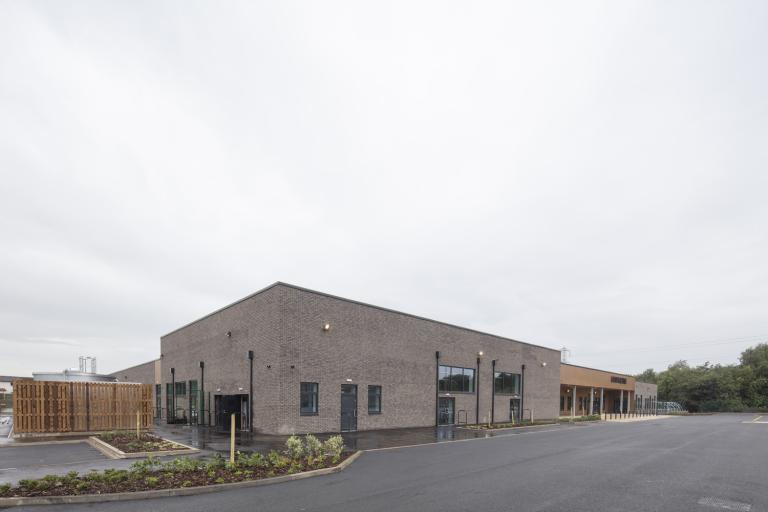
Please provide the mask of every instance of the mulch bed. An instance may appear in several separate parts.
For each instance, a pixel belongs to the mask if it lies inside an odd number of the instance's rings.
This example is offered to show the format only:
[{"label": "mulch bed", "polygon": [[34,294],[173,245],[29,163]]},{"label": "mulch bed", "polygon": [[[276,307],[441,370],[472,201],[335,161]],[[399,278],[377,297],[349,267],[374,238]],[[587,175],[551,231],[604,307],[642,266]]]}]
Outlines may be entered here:
[{"label": "mulch bed", "polygon": [[138,438],[135,433],[115,433],[103,434],[96,437],[102,441],[126,453],[171,451],[174,450],[184,449],[184,447],[170,441],[161,438],[152,434],[144,433]]},{"label": "mulch bed", "polygon": [[329,461],[309,467],[304,461],[297,465],[278,468],[242,468],[230,469],[224,468],[181,472],[157,471],[142,473],[133,473],[123,470],[107,470],[98,482],[91,479],[88,474],[70,478],[62,477],[55,483],[51,482],[51,487],[46,489],[29,489],[18,487],[5,490],[0,485],[0,497],[37,497],[116,493],[203,486],[260,479],[336,466],[351,456],[354,452],[344,452],[336,465]]}]

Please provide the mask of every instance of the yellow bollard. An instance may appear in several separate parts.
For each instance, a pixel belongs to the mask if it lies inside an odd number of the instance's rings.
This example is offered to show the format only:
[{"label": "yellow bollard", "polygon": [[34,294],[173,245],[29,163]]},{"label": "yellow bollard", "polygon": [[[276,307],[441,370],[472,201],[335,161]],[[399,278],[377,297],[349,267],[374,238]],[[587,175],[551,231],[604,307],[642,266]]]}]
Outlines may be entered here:
[{"label": "yellow bollard", "polygon": [[230,463],[233,464],[235,463],[235,415],[233,412],[231,415],[231,431],[230,454]]}]

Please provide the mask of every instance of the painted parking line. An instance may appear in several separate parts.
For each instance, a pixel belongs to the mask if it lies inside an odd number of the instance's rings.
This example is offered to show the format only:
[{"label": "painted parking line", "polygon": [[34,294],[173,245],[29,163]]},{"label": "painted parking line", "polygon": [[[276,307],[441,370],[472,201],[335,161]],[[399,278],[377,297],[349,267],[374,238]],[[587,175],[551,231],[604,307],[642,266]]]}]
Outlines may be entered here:
[{"label": "painted parking line", "polygon": [[740,512],[751,512],[751,505],[747,503],[739,502],[712,497],[703,497],[697,501],[699,505],[715,508]]},{"label": "painted parking line", "polygon": [[741,423],[746,424],[768,424],[768,419],[761,421],[759,421],[766,417],[762,415],[754,418],[753,420],[749,421],[744,421]]}]

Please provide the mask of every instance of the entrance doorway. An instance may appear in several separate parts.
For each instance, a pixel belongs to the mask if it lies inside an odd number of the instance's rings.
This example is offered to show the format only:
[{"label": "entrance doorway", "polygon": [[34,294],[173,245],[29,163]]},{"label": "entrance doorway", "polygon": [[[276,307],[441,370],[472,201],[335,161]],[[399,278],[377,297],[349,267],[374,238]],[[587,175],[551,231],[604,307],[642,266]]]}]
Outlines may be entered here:
[{"label": "entrance doorway", "polygon": [[352,432],[357,430],[357,385],[349,384],[341,384],[341,432]]},{"label": "entrance doorway", "polygon": [[511,423],[518,423],[521,421],[520,400],[519,398],[511,398],[510,401],[509,419]]},{"label": "entrance doorway", "polygon": [[235,413],[235,428],[238,430],[247,430],[249,426],[248,394],[236,394],[234,395],[214,395],[214,401],[216,424],[217,430],[227,432],[231,429],[231,414]]},{"label": "entrance doorway", "polygon": [[454,416],[455,406],[455,399],[452,397],[439,397],[438,402],[438,425],[449,425],[454,424],[455,420]]}]

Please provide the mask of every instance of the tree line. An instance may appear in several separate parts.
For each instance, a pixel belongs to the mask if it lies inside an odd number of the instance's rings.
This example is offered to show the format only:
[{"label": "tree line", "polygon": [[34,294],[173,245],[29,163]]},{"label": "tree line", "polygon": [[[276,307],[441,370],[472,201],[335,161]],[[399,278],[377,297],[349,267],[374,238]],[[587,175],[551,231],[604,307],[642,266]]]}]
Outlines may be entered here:
[{"label": "tree line", "polygon": [[749,410],[768,409],[768,343],[762,343],[743,351],[738,364],[730,365],[711,364],[707,362],[699,366],[690,366],[685,360],[677,361],[665,370],[657,373],[652,368],[636,376],[639,381],[658,384],[658,401],[676,401],[691,412],[736,412]]}]

